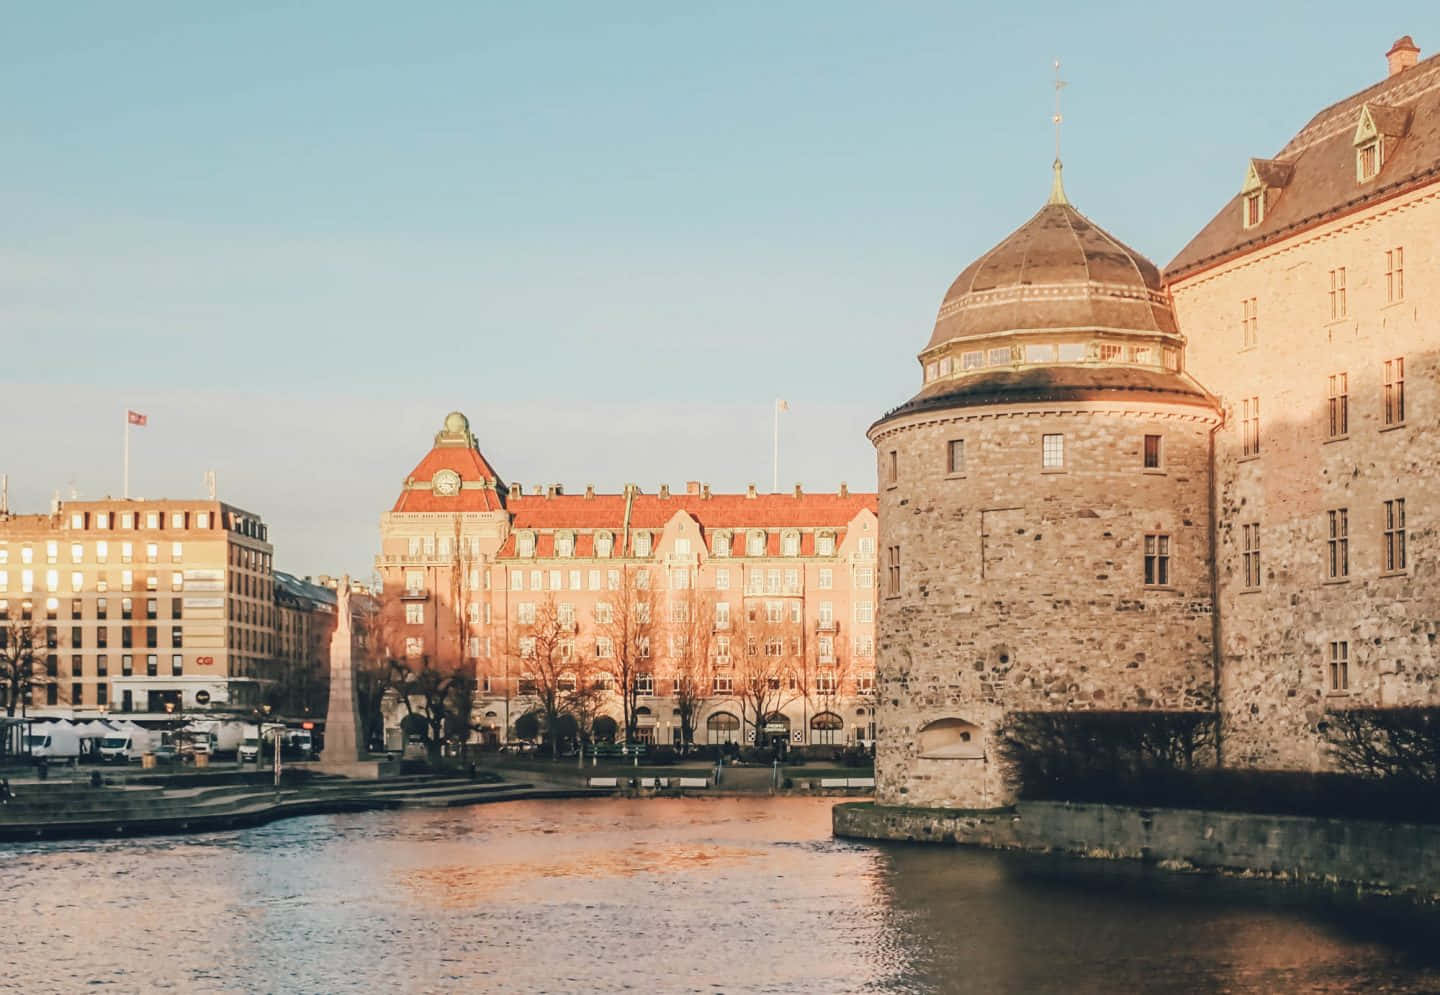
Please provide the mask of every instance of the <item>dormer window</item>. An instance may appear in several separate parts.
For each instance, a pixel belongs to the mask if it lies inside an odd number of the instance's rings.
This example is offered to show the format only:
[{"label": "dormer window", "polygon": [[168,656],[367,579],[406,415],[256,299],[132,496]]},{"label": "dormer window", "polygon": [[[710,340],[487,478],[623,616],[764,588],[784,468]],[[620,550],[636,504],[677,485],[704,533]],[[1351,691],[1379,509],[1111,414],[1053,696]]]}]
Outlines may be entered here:
[{"label": "dormer window", "polygon": [[608,558],[612,555],[613,549],[613,537],[611,533],[607,532],[597,532],[594,541],[595,555],[598,557]]},{"label": "dormer window", "polygon": [[555,553],[557,557],[568,558],[573,557],[575,552],[575,538],[573,533],[569,532],[561,532],[557,534],[555,542]]},{"label": "dormer window", "polygon": [[766,535],[764,531],[754,530],[749,533],[747,537],[747,555],[752,556],[761,556],[765,555],[766,549]]},{"label": "dormer window", "polygon": [[1378,175],[1382,162],[1382,153],[1381,144],[1378,138],[1357,148],[1357,181],[1362,183],[1372,179]]},{"label": "dormer window", "polygon": [[652,538],[650,533],[646,532],[637,532],[634,541],[634,555],[638,557],[648,557],[652,555]]},{"label": "dormer window", "polygon": [[1264,217],[1264,190],[1258,190],[1245,195],[1244,202],[1244,228],[1252,228],[1260,224]]},{"label": "dormer window", "polygon": [[833,556],[835,553],[835,537],[833,533],[827,532],[822,532],[817,535],[816,542],[816,554],[822,556]]},{"label": "dormer window", "polygon": [[712,542],[712,552],[715,557],[728,557],[731,551],[731,534],[727,531],[717,531],[714,536]]},{"label": "dormer window", "polygon": [[781,549],[782,556],[792,557],[800,555],[800,534],[795,531],[788,531],[782,534]]},{"label": "dormer window", "polygon": [[524,558],[533,558],[535,554],[535,537],[533,533],[527,532],[518,533],[517,540],[517,556]]}]

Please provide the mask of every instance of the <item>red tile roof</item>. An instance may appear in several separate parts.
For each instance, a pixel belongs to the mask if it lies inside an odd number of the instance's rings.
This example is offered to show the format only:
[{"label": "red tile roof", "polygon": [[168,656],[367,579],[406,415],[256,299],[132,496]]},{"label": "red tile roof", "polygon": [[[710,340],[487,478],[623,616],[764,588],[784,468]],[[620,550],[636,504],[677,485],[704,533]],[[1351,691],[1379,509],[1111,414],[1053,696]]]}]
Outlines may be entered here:
[{"label": "red tile roof", "polygon": [[[408,476],[405,488],[392,508],[392,512],[467,512],[500,510],[505,506],[497,487],[504,488],[498,476],[478,450],[467,446],[441,444],[433,447]],[[462,483],[460,493],[450,496],[440,496],[427,488],[411,489],[411,483],[429,483],[442,468],[452,470],[460,476]],[[466,486],[483,483],[483,487]]]}]

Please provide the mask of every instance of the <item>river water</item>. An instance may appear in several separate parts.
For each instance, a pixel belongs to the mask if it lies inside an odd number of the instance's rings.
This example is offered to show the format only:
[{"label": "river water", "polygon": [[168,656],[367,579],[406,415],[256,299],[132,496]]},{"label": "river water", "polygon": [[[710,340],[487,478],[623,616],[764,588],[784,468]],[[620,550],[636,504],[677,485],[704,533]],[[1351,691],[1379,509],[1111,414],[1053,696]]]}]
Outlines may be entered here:
[{"label": "river water", "polygon": [[869,845],[832,840],[826,799],[751,799],[533,801],[471,807],[310,817],[232,833],[121,841],[0,847],[6,938],[0,988],[37,992],[524,992],[1440,992],[1440,945],[1435,920],[1396,903],[1347,900],[1300,886],[1172,874],[1125,864],[902,845]]}]

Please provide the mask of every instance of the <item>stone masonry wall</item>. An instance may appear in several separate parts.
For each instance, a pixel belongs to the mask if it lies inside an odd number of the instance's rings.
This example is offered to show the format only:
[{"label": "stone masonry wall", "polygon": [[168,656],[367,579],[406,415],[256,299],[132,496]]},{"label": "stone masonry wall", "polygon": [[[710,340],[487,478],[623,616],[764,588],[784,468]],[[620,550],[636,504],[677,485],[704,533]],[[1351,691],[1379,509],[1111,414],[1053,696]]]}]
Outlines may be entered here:
[{"label": "stone masonry wall", "polygon": [[[883,804],[984,807],[1007,803],[1012,795],[998,768],[993,734],[1006,711],[1031,709],[1206,708],[1214,706],[1208,495],[1209,432],[1216,418],[1207,408],[1136,401],[1045,408],[963,409],[902,417],[872,432],[881,465],[877,674],[877,800]],[[960,718],[981,728],[973,759],[922,757],[918,738],[925,725],[943,718]],[[1161,589],[1143,585],[1143,538],[1148,531],[1171,536],[1171,583]],[[1063,434],[1066,466],[1059,472],[1041,470],[1042,434]],[[1142,469],[1143,435],[1162,435],[1163,459],[1159,472]],[[887,596],[888,549],[901,547],[901,584],[898,596]],[[947,444],[965,439],[964,474],[947,474]],[[894,487],[885,487],[890,450],[896,450],[900,475]]]},{"label": "stone masonry wall", "polygon": [[[1322,732],[1327,708],[1351,705],[1440,704],[1440,579],[1436,559],[1436,509],[1440,507],[1440,199],[1440,183],[1301,235],[1179,282],[1172,289],[1192,375],[1223,400],[1227,424],[1216,436],[1217,545],[1221,659],[1222,761],[1228,765],[1312,769],[1328,765]],[[1405,498],[1407,565],[1403,572],[1384,571],[1384,501]],[[1405,422],[1389,428],[1382,421],[1383,362],[1405,358]],[[1348,518],[1349,577],[1329,578],[1329,510],[1344,508]],[[1339,439],[1329,439],[1329,377],[1341,373],[1348,379],[1348,431]],[[1262,574],[1258,589],[1244,583],[1242,525],[1259,524]],[[1247,458],[1242,447],[1242,398],[1260,398],[1260,454]],[[1404,249],[1404,298],[1388,301],[1386,250]],[[1331,687],[1329,643],[1345,642],[1349,659],[1348,689]],[[1346,267],[1346,317],[1330,319],[1330,270]],[[1256,298],[1258,344],[1246,349],[1241,326],[1242,300]]]}]

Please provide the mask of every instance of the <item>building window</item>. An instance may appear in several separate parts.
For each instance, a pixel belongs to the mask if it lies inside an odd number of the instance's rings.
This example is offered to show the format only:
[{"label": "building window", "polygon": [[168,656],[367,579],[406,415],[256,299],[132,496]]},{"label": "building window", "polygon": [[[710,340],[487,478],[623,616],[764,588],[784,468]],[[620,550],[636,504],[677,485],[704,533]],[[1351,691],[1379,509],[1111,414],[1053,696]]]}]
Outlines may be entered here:
[{"label": "building window", "polygon": [[640,532],[636,534],[634,542],[634,554],[638,557],[648,557],[652,555],[652,538],[650,532]]},{"label": "building window", "polygon": [[595,556],[603,558],[607,558],[611,556],[613,551],[613,537],[611,533],[607,532],[598,532],[594,538],[594,544]]},{"label": "building window", "polygon": [[1144,582],[1146,586],[1168,586],[1170,582],[1170,543],[1171,537],[1167,534],[1145,534],[1144,539]]},{"label": "building window", "polygon": [[1243,550],[1244,584],[1247,589],[1258,589],[1261,585],[1260,560],[1260,539],[1258,523],[1242,524]]},{"label": "building window", "polygon": [[521,533],[517,538],[517,556],[524,558],[529,558],[535,556],[535,538],[533,534],[528,533]]},{"label": "building window", "polygon": [[855,571],[855,582],[857,588],[867,590],[873,588],[874,584],[874,578],[873,569],[869,567],[858,567]]},{"label": "building window", "polygon": [[730,572],[729,568],[718,568],[715,573],[714,584],[716,590],[729,590],[730,586]]},{"label": "building window", "polygon": [[957,475],[965,473],[965,452],[963,439],[958,439],[947,442],[947,473],[951,475]]},{"label": "building window", "polygon": [[573,533],[563,532],[557,535],[555,541],[555,556],[563,558],[569,558],[574,556],[575,548],[575,541]]},{"label": "building window", "polygon": [[1248,456],[1259,455],[1260,446],[1259,397],[1253,397],[1242,400],[1241,428],[1242,432],[1242,456]]},{"label": "building window", "polygon": [[731,550],[731,537],[729,533],[721,531],[713,535],[712,544],[712,554],[716,557],[728,557]]},{"label": "building window", "polygon": [[[405,637],[405,648],[406,656],[411,659],[422,657],[424,650],[424,641],[422,637]],[[525,641],[522,637],[522,650]],[[532,653],[533,651],[533,639],[532,642]]]},{"label": "building window", "polygon": [[731,675],[725,674],[716,674],[713,678],[713,693],[718,694],[730,694],[733,690],[733,679]]},{"label": "building window", "polygon": [[816,541],[816,555],[823,556],[833,556],[835,552],[835,537],[833,533],[825,532],[817,534]]},{"label": "building window", "polygon": [[1389,573],[1405,572],[1407,563],[1406,552],[1405,499],[1395,499],[1384,502],[1384,572]]},{"label": "building window", "polygon": [[1384,426],[1395,426],[1403,423],[1406,417],[1404,384],[1405,380],[1404,357],[1384,361],[1383,408]]},{"label": "building window", "polygon": [[1380,143],[1377,139],[1358,147],[1357,152],[1357,181],[1364,182],[1373,179],[1378,173],[1382,164],[1382,155]]},{"label": "building window", "polygon": [[1254,348],[1258,343],[1258,300],[1255,296],[1242,300],[1242,348]]},{"label": "building window", "polygon": [[172,654],[171,671],[172,676],[181,676],[183,673],[183,658],[181,654]]},{"label": "building window", "polygon": [[1403,300],[1405,295],[1404,284],[1404,259],[1402,246],[1386,251],[1385,255],[1386,261],[1386,289],[1387,303],[1395,303]]},{"label": "building window", "polygon": [[406,624],[424,624],[424,605],[421,603],[406,603],[405,608]]},{"label": "building window", "polygon": [[1042,467],[1048,469],[1064,468],[1064,436],[1060,434],[1043,434],[1042,439]]},{"label": "building window", "polygon": [[158,676],[158,654],[146,654],[146,677],[152,677]]},{"label": "building window", "polygon": [[1161,469],[1161,436],[1148,434],[1143,437],[1143,469]]},{"label": "building window", "polygon": [[517,624],[527,625],[531,625],[535,624],[536,614],[536,605],[532,602],[519,602],[516,607]]},{"label": "building window", "polygon": [[761,531],[750,531],[747,536],[747,542],[746,551],[748,556],[762,556],[765,554],[766,542],[765,532]]},{"label": "building window", "polygon": [[729,602],[721,602],[715,603],[714,610],[714,623],[716,629],[729,629],[731,620],[731,606]]},{"label": "building window", "polygon": [[1348,539],[1348,509],[1341,508],[1328,511],[1328,578],[1334,580],[1349,577]]},{"label": "building window", "polygon": [[108,684],[102,682],[96,686],[96,703],[100,706],[108,706]]},{"label": "building window", "polygon": [[783,556],[790,557],[798,556],[800,553],[800,535],[796,532],[786,532],[782,537],[781,552]]},{"label": "building window", "polygon": [[1245,195],[1243,208],[1245,229],[1252,228],[1260,224],[1264,216],[1264,190],[1260,189]]},{"label": "building window", "polygon": [[1349,648],[1348,641],[1330,641],[1329,646],[1329,659],[1328,663],[1330,687],[1331,693],[1346,693],[1349,689]]},{"label": "building window", "polygon": [[897,544],[888,548],[887,586],[887,595],[891,597],[900,595],[900,573],[901,569],[900,548]]},{"label": "building window", "polygon": [[887,460],[887,471],[886,478],[889,486],[895,486],[898,482],[898,450],[889,450]]},{"label": "building window", "polygon": [[643,695],[654,695],[654,678],[652,673],[638,673],[635,678],[635,683],[636,693]]},{"label": "building window", "polygon": [[1329,294],[1330,316],[1331,320],[1337,320],[1347,317],[1348,311],[1346,285],[1346,267],[1338,267],[1329,271],[1329,281],[1330,287]]},{"label": "building window", "polygon": [[818,589],[823,590],[829,590],[833,589],[833,569],[829,568],[821,568],[818,573]]},{"label": "building window", "polygon": [[1331,439],[1345,437],[1348,433],[1348,374],[1338,373],[1328,377],[1328,434]]}]

